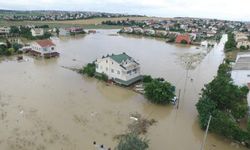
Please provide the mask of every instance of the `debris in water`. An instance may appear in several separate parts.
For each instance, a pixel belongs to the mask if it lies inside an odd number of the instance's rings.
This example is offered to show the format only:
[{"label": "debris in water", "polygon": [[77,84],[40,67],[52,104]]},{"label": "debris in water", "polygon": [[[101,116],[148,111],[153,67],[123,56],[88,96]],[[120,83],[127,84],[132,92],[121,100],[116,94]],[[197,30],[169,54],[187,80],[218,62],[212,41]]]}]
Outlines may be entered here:
[{"label": "debris in water", "polygon": [[22,110],[21,109],[20,114],[23,114],[24,111]]},{"label": "debris in water", "polygon": [[133,121],[132,123],[128,124],[128,129],[127,133],[123,134],[120,134],[113,137],[116,140],[121,138],[125,136],[130,133],[132,133],[138,135],[142,135],[147,133],[148,128],[156,123],[157,123],[157,121],[153,119],[150,119],[144,118],[140,115],[142,114],[136,113],[134,113],[130,115],[130,119],[134,120]]},{"label": "debris in water", "polygon": [[157,122],[156,120],[152,119],[143,118],[140,114],[136,113],[135,114],[131,114],[131,117],[138,119],[137,120],[128,125],[128,129],[131,133],[135,133],[139,135],[142,134],[146,134],[149,127],[153,125]]},{"label": "debris in water", "polygon": [[137,121],[138,121],[138,118],[132,117],[131,115],[130,119]]}]

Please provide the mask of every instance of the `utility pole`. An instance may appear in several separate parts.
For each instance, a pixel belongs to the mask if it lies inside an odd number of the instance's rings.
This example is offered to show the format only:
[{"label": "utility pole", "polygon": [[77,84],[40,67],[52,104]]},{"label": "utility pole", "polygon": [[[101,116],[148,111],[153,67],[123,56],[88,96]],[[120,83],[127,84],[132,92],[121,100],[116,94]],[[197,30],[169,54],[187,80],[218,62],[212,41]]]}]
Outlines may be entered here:
[{"label": "utility pole", "polygon": [[203,140],[201,147],[201,149],[199,150],[204,150],[206,140],[209,127],[212,116],[210,114],[209,118],[206,130]]},{"label": "utility pole", "polygon": [[178,97],[177,101],[178,99],[177,104],[177,110],[179,107],[179,103],[180,99],[181,89],[179,89]]}]

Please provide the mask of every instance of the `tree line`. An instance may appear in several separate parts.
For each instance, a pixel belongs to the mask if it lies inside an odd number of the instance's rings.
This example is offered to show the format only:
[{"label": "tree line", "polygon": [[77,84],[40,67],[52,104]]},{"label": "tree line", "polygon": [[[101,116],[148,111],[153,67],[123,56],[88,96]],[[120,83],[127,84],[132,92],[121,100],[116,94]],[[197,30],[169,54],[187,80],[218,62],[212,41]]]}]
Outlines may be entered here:
[{"label": "tree line", "polygon": [[21,48],[23,46],[17,43],[15,43],[11,44],[7,39],[6,41],[6,45],[0,45],[0,56],[9,56],[17,53],[21,53],[21,51],[18,51],[20,47]]},{"label": "tree line", "polygon": [[216,77],[202,89],[201,96],[196,106],[199,114],[199,122],[202,129],[206,128],[210,114],[212,117],[209,130],[213,132],[239,142],[243,142],[249,145],[250,139],[250,125],[247,130],[240,128],[239,123],[243,118],[247,117],[248,107],[247,103],[247,99],[248,87],[241,87],[234,84],[231,78],[231,67],[228,62],[224,62],[224,63],[220,65]]},{"label": "tree line", "polygon": [[[10,34],[13,35],[17,35],[25,38],[31,40],[33,40],[46,39],[51,37],[51,33],[47,32],[45,32],[43,36],[35,36],[37,37],[32,36],[31,29],[31,28],[23,26],[18,26],[20,27],[15,26],[11,26],[10,29]],[[44,25],[40,27],[47,28],[47,27],[48,26]]]}]

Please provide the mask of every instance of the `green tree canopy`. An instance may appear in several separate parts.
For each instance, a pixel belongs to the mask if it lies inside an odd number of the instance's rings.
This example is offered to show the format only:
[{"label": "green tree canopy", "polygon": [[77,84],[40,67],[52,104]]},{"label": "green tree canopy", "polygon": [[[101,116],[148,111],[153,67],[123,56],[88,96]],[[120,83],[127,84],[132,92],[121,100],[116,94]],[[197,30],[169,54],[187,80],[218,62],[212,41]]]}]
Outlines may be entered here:
[{"label": "green tree canopy", "polygon": [[231,68],[229,63],[225,63],[220,65],[218,70],[217,75],[213,80],[202,89],[201,97],[196,105],[199,115],[199,120],[201,128],[205,130],[209,116],[212,115],[212,118],[210,126],[210,131],[217,133],[226,137],[234,139],[241,142],[243,141],[245,142],[250,140],[250,133],[243,130],[239,127],[238,120],[243,118],[246,116],[248,108],[246,100],[246,96],[248,92],[248,87],[240,87],[234,84],[231,78],[231,73],[230,75]]},{"label": "green tree canopy", "polygon": [[152,102],[158,104],[166,104],[170,103],[173,98],[174,98],[175,94],[174,95],[175,89],[175,87],[170,84],[171,83],[165,81],[165,82],[160,81],[156,79],[155,79],[150,82],[145,84],[145,96]]},{"label": "green tree canopy", "polygon": [[96,67],[94,63],[88,63],[87,66],[83,67],[84,68],[80,70],[80,73],[86,74],[91,77],[93,77],[95,75],[95,71]]}]

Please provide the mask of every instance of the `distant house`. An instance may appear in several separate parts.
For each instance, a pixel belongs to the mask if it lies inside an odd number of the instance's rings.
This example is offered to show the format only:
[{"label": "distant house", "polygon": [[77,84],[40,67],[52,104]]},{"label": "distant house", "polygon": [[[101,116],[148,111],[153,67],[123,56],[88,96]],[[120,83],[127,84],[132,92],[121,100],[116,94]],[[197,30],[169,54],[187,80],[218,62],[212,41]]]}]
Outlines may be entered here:
[{"label": "distant house", "polygon": [[0,35],[5,35],[10,33],[10,27],[0,27]]},{"label": "distant house", "polygon": [[243,47],[247,49],[249,49],[250,47],[250,41],[246,40],[238,40],[237,45],[236,47],[239,48]]},{"label": "distant house", "polygon": [[151,29],[144,29],[143,31],[145,35],[147,35],[151,36],[155,35],[155,30]]},{"label": "distant house", "polygon": [[191,40],[189,35],[187,34],[179,34],[181,35],[177,35],[175,42],[178,43],[182,43],[191,44]]},{"label": "distant house", "polygon": [[201,46],[207,48],[208,46],[208,41],[202,41],[201,44]]},{"label": "distant house", "polygon": [[235,32],[235,41],[237,42],[245,40],[248,40],[247,34],[241,32],[237,32],[236,34]]},{"label": "distant house", "polygon": [[241,86],[248,85],[250,88],[250,52],[246,53],[239,53],[237,56],[235,65],[233,65],[232,70],[231,76],[235,84]]},{"label": "distant house", "polygon": [[111,79],[115,82],[122,85],[128,86],[140,80],[141,80],[140,67],[139,63],[135,61],[132,57],[128,56],[125,52],[121,54],[116,55],[112,54],[113,55],[107,55],[107,56],[96,60],[95,65],[96,63],[96,70],[97,74],[99,74],[103,73],[107,75],[109,79]]},{"label": "distant house", "polygon": [[122,28],[121,32],[128,33],[132,33],[133,32],[133,28],[131,27],[126,27]]},{"label": "distant house", "polygon": [[55,57],[55,56],[59,56],[59,54],[56,50],[56,45],[50,40],[39,40],[32,42],[30,48],[32,49],[29,52],[33,55],[38,56],[42,56],[46,58]]},{"label": "distant house", "polygon": [[215,36],[216,32],[212,31],[208,31],[206,34],[207,37],[211,37]]},{"label": "distant house", "polygon": [[44,29],[40,28],[32,28],[31,30],[32,36],[36,37],[37,36],[43,36],[44,34]]},{"label": "distant house", "polygon": [[59,35],[61,36],[65,36],[70,35],[70,31],[63,28],[59,28]]},{"label": "distant house", "polygon": [[143,34],[144,32],[142,28],[136,27],[137,28],[133,28],[133,32],[137,34]]},{"label": "distant house", "polygon": [[156,30],[155,33],[156,36],[164,36],[164,38],[167,34],[167,31],[163,30]]},{"label": "distant house", "polygon": [[69,28],[66,28],[66,29],[70,34],[71,35],[81,34],[85,34],[86,33],[83,28],[79,27],[73,27]]}]

